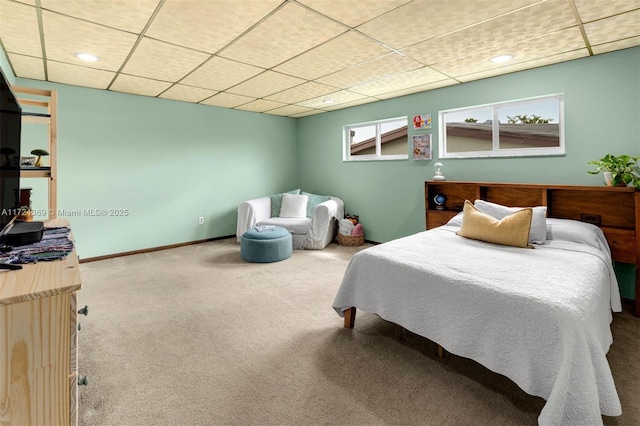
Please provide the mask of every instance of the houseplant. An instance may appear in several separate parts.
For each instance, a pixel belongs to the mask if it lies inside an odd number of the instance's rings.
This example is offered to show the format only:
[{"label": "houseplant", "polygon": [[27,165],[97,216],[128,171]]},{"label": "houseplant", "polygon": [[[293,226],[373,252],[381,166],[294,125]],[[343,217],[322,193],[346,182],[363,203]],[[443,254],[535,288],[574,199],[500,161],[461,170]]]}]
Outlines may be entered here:
[{"label": "houseplant", "polygon": [[640,176],[638,175],[639,167],[637,163],[640,158],[640,156],[634,156],[624,155],[616,156],[608,154],[598,160],[592,160],[587,163],[596,166],[596,170],[588,171],[589,174],[598,174],[603,171],[605,177],[605,181],[608,186],[635,186],[640,188]]}]

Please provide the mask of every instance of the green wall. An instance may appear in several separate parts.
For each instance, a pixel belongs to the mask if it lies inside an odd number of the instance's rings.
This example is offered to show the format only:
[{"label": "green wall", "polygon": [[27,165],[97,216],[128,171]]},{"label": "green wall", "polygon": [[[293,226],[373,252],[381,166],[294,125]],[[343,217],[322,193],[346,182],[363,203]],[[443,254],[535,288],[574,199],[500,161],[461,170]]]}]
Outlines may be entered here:
[{"label": "green wall", "polygon": [[481,159],[443,159],[444,173],[448,180],[459,180],[600,185],[601,177],[587,174],[589,160],[599,158],[606,153],[640,155],[640,47],[487,79],[303,118],[298,122],[298,143],[300,159],[300,186],[318,186],[325,192],[344,197],[346,211],[359,215],[366,229],[367,239],[382,242],[424,230],[424,182],[434,175],[433,161],[342,162],[342,129],[344,125],[392,117],[431,113],[432,119],[433,158],[438,159],[438,111],[453,108],[563,92],[565,96],[566,155],[553,157],[528,157]]},{"label": "green wall", "polygon": [[[130,216],[123,218],[83,218],[73,225],[79,231],[78,238],[86,232],[93,240],[99,228],[102,245],[92,242],[88,253],[78,250],[86,257],[96,254],[117,252],[235,234],[237,205],[243,200],[288,189],[296,183],[296,121],[291,119],[187,103],[100,91],[86,97],[86,89],[68,87],[60,90],[60,129],[59,168],[60,188],[59,207],[72,209],[85,208],[129,208]],[[199,216],[205,216],[205,225],[198,225]]]},{"label": "green wall", "polygon": [[[424,230],[424,182],[434,175],[434,161],[342,162],[342,129],[344,125],[406,115],[432,114],[433,159],[438,159],[438,111],[447,109],[556,93],[565,93],[566,155],[554,157],[528,157],[488,159],[445,159],[443,172],[448,180],[601,185],[602,177],[587,174],[589,160],[599,158],[606,153],[640,155],[640,47],[468,83],[303,118],[298,122],[298,146],[300,158],[300,187],[316,187],[322,193],[337,195],[345,200],[345,212],[359,215],[368,240],[384,242]],[[633,298],[632,285],[624,284],[625,297]]]},{"label": "green wall", "polygon": [[[16,85],[58,89],[58,209],[65,217],[70,215],[79,255],[86,258],[235,234],[237,206],[241,201],[291,189],[297,184],[296,119],[107,91],[17,78]],[[46,132],[41,125],[25,125],[23,136],[23,156],[35,147],[46,147]],[[22,179],[21,186],[33,187],[32,203],[35,210],[47,208],[46,179]],[[115,210],[128,210],[127,216],[92,216],[88,211]],[[205,225],[199,225],[197,219],[205,216]]]},{"label": "green wall", "polygon": [[[360,215],[368,240],[383,242],[424,230],[424,181],[433,177],[433,161],[399,161],[346,163],[342,161],[342,125],[405,115],[432,114],[433,158],[438,158],[438,110],[563,92],[565,96],[566,150],[565,156],[486,159],[444,159],[444,173],[449,180],[493,181],[601,185],[601,177],[586,174],[590,167],[585,163],[607,153],[640,155],[640,48],[634,48],[303,118],[294,119],[24,79],[15,79],[0,48],[0,66],[16,85],[59,89],[59,208],[71,211],[89,209],[129,209],[127,217],[96,217],[82,216],[71,218],[80,256],[84,258],[235,234],[236,208],[240,201],[301,186],[306,191],[340,196],[345,202],[346,212]],[[34,188],[34,208],[46,207],[44,180],[26,182]],[[27,150],[39,146],[42,130],[26,129],[23,141]],[[633,284],[622,266],[618,269],[623,296],[633,298]],[[197,225],[198,216],[206,216],[206,225]]]}]

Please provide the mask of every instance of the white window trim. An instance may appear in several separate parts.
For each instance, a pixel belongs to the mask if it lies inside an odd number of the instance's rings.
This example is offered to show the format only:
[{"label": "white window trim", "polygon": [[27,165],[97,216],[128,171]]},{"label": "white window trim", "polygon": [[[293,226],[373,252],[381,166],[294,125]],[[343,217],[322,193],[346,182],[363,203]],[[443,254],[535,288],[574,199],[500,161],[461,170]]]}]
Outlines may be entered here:
[{"label": "white window trim", "polygon": [[[477,158],[500,157],[535,156],[544,156],[565,155],[564,108],[564,93],[553,94],[502,102],[492,103],[439,111],[439,158]],[[495,107],[506,106],[522,105],[545,99],[557,99],[559,102],[559,147],[553,147],[527,148],[505,149],[499,149],[499,135],[498,108]],[[492,129],[493,151],[471,151],[448,153],[446,151],[446,128],[445,117],[446,113],[479,110],[491,108],[493,112]]]},{"label": "white window trim", "polygon": [[[343,162],[371,161],[407,160],[409,158],[408,149],[408,131],[407,134],[407,154],[395,154],[381,155],[381,130],[380,126],[385,123],[401,120],[407,120],[407,126],[409,122],[407,115],[398,117],[346,125],[343,129]],[[350,146],[350,131],[355,128],[371,126],[376,125],[376,155],[360,155],[352,156]]]}]

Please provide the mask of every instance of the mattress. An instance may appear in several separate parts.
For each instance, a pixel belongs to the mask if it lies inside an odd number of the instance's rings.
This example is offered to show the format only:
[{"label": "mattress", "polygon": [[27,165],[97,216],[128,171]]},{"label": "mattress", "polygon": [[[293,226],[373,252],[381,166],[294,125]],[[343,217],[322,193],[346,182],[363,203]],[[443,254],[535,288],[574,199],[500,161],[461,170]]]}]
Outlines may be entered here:
[{"label": "mattress", "polygon": [[439,344],[451,353],[473,359],[493,371],[508,377],[527,393],[544,398],[546,403],[538,419],[541,425],[574,424],[602,424],[601,415],[616,416],[621,414],[621,406],[606,356],[613,339],[611,332],[612,311],[621,311],[620,295],[609,251],[602,231],[591,225],[566,221],[568,232],[563,232],[565,222],[557,219],[548,225],[555,237],[532,249],[503,246],[456,236],[457,226],[444,226],[368,248],[354,255],[348,266],[333,305],[338,314],[352,307],[375,314]]}]

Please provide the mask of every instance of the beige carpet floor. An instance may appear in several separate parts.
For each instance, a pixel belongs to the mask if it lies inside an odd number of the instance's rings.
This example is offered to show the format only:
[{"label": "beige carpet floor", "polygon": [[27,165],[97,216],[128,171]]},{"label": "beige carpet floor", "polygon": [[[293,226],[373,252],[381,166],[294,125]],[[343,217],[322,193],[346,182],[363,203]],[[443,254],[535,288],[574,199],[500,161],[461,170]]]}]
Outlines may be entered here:
[{"label": "beige carpet floor", "polygon": [[[436,345],[374,315],[359,311],[354,330],[345,329],[331,305],[351,256],[360,249],[332,244],[323,251],[294,251],[292,258],[268,265],[242,262],[235,239],[224,240],[81,264],[81,272],[84,284],[79,296],[79,305],[89,304],[89,317],[81,317],[82,329],[79,335],[79,372],[88,376],[89,386],[80,388],[79,420],[81,425],[533,425],[545,401],[528,395],[509,380],[472,361],[448,354],[442,361],[437,356]],[[622,417],[604,418],[606,425],[640,425],[640,320],[627,311],[616,315],[612,326],[615,340],[608,356],[623,407]]]}]

